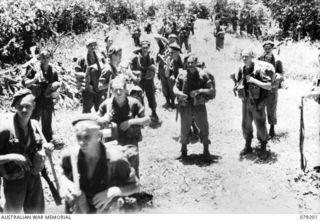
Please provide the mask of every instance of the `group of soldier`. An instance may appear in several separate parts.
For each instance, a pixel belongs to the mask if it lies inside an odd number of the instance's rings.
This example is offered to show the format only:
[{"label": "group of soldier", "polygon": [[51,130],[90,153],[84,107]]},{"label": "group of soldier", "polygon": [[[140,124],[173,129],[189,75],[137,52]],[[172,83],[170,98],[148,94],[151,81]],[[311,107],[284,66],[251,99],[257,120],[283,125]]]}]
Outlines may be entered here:
[{"label": "group of soldier", "polygon": [[[180,159],[184,159],[188,156],[187,147],[191,133],[196,133],[203,146],[203,159],[210,162],[211,156],[209,150],[209,124],[207,114],[206,103],[215,97],[215,80],[211,72],[203,67],[197,56],[190,52],[190,47],[183,30],[193,33],[193,25],[188,25],[188,20],[192,21],[191,17],[181,18],[181,26],[165,19],[159,35],[154,35],[160,50],[155,58],[150,54],[150,41],[135,41],[140,48],[135,50],[127,68],[123,70],[119,67],[122,57],[122,49],[114,44],[112,36],[105,37],[106,47],[103,53],[98,53],[96,40],[89,40],[85,43],[87,51],[83,57],[79,58],[75,67],[75,75],[82,94],[83,112],[72,121],[78,145],[68,149],[60,161],[53,168],[57,175],[60,196],[66,200],[66,213],[92,213],[107,212],[116,199],[116,205],[123,203],[123,198],[141,192],[139,185],[139,143],[142,139],[141,127],[151,124],[161,124],[157,111],[154,80],[157,75],[160,80],[167,108],[176,108],[180,114],[180,134],[181,152]],[[50,156],[54,148],[52,134],[52,116],[54,108],[54,102],[60,86],[58,74],[50,63],[51,54],[44,50],[37,55],[39,61],[27,68],[22,84],[27,88],[18,91],[13,98],[12,105],[16,110],[15,115],[6,122],[1,124],[0,135],[0,169],[3,182],[5,202],[5,212],[43,213],[45,208],[43,190],[40,177],[40,173],[45,166],[44,162],[46,155]],[[242,100],[242,129],[246,147],[240,152],[241,157],[252,152],[251,141],[253,137],[252,121],[254,121],[257,129],[257,137],[261,143],[260,159],[268,159],[267,142],[269,136],[274,138],[277,115],[278,90],[283,82],[283,65],[272,54],[273,42],[268,41],[263,44],[265,52],[258,61],[254,60],[252,50],[243,50],[241,54],[244,63],[236,74],[231,75],[235,82],[235,91]],[[146,96],[151,113],[150,117],[145,114],[144,93]],[[185,42],[187,54],[182,60],[182,42]],[[267,116],[270,127],[268,136],[266,121]],[[94,107],[95,113],[90,113]],[[41,120],[41,127],[37,120]]]}]

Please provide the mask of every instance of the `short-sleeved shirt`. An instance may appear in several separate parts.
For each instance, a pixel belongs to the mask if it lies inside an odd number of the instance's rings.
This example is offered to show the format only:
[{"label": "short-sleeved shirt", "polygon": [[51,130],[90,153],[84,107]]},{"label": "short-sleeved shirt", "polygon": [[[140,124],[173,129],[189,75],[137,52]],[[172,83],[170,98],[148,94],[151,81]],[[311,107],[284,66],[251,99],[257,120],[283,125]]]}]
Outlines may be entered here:
[{"label": "short-sleeved shirt", "polygon": [[214,84],[208,73],[209,72],[201,71],[197,69],[196,73],[192,74],[187,71],[180,72],[177,78],[176,79],[176,87],[181,91],[188,96],[187,100],[190,101],[192,100],[190,93],[191,91],[201,89],[210,89],[214,88]]},{"label": "short-sleeved shirt", "polygon": [[[137,184],[137,180],[135,176],[135,173],[130,164],[128,160],[121,151],[120,149],[106,147],[101,142],[100,146],[101,152],[100,157],[97,163],[95,168],[91,179],[87,179],[87,167],[84,154],[80,149],[77,157],[77,165],[80,178],[79,185],[80,183],[80,188],[84,193],[86,197],[88,204],[90,210],[89,213],[94,213],[97,211],[93,204],[92,200],[95,195],[96,194],[109,188],[113,186],[121,187],[132,184]],[[71,160],[71,154],[74,153],[63,154],[61,165],[64,174],[69,180],[73,181],[73,172]]]},{"label": "short-sleeved shirt", "polygon": [[[121,123],[130,119],[139,118],[145,117],[145,113],[143,105],[135,98],[129,96],[126,98],[126,102],[121,108],[113,98],[108,99],[101,104],[99,108],[98,115],[102,117],[108,112],[111,116],[111,121],[115,123],[119,126]],[[118,130],[118,142],[121,144],[127,144],[127,141],[134,139],[137,141],[142,141],[141,126],[136,125],[132,125],[128,130],[124,131]]]},{"label": "short-sleeved shirt", "polygon": [[148,66],[149,67],[155,64],[155,63],[154,59],[150,56],[150,53],[146,54],[148,55],[144,57],[139,53],[132,58],[130,62],[130,66],[131,70],[136,71],[141,71],[141,78],[144,79],[145,79]]},{"label": "short-sleeved shirt", "polygon": [[91,69],[93,70],[89,72],[89,76],[85,76],[85,78],[86,86],[91,85],[92,85],[95,92],[98,92],[99,79],[101,74],[101,67],[99,61],[100,60],[103,62],[97,55],[98,54],[94,53],[94,61],[91,61],[88,57],[88,53],[85,57],[81,57],[78,61],[76,66],[75,67],[75,71],[78,72],[82,72],[86,73],[88,67],[94,65],[95,65],[95,69]]},{"label": "short-sleeved shirt", "polygon": [[187,25],[188,24],[184,24],[181,28],[179,34],[180,36],[188,38],[186,37],[189,37],[189,29]]},{"label": "short-sleeved shirt", "polygon": [[169,77],[172,76],[176,79],[179,73],[179,69],[182,69],[183,68],[183,64],[180,55],[178,60],[174,60],[172,61],[171,57],[167,57],[166,60],[165,64],[166,68],[169,68]]},{"label": "short-sleeved shirt", "polygon": [[[34,155],[38,149],[39,145],[41,145],[43,139],[39,133],[35,128],[38,122],[34,120],[30,120],[28,124],[28,134],[24,134],[24,132],[19,123],[17,113],[13,117],[3,122],[2,123],[0,129],[0,155],[4,155],[13,153],[20,154],[28,156],[32,163]],[[11,175],[14,176],[19,173],[23,173],[21,167],[14,162],[9,162],[0,166],[2,172],[6,174],[9,179]]]},{"label": "short-sleeved shirt", "polygon": [[33,79],[37,73],[37,72],[42,71],[43,76],[45,80],[44,82],[33,84],[30,88],[33,92],[36,98],[37,103],[39,103],[39,100],[43,100],[43,99],[51,101],[53,99],[47,98],[45,96],[45,92],[49,84],[53,83],[54,82],[58,82],[58,73],[52,65],[49,65],[47,72],[46,72],[40,67],[40,63],[37,63],[32,66],[28,66],[26,70],[26,72],[22,79],[22,83],[25,87],[25,81],[28,79]]},{"label": "short-sleeved shirt", "polygon": [[[254,61],[256,62],[252,62],[251,66],[248,68],[244,65],[239,68],[239,71],[237,76],[237,80],[239,83],[242,79],[245,91],[245,98],[248,99],[249,97],[249,89],[250,85],[255,85],[247,82],[245,76],[249,75],[260,81],[265,83],[269,83],[270,82],[272,84],[274,80],[274,70],[273,66],[268,63],[261,61]],[[256,104],[258,104],[264,101],[265,101],[266,98],[268,94],[268,90],[266,90],[262,88],[260,88],[260,95],[258,99],[256,100]]]}]

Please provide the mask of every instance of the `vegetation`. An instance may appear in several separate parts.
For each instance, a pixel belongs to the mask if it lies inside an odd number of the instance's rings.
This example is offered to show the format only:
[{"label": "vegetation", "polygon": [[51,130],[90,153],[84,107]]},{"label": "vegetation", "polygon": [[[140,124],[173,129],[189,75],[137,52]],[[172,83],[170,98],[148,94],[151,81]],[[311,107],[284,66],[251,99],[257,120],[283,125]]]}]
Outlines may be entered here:
[{"label": "vegetation", "polygon": [[320,0],[263,0],[264,4],[269,7],[272,11],[274,19],[279,23],[279,27],[282,31],[282,37],[290,37],[295,40],[299,40],[305,37],[309,37],[312,41],[320,39]]},{"label": "vegetation", "polygon": [[103,1],[71,0],[67,1],[51,0],[46,1],[30,0],[26,1],[22,0],[1,0],[0,5],[0,67],[4,68],[4,64],[10,64],[23,63],[30,58],[30,47],[41,41],[47,42],[51,38],[55,39],[59,33],[69,33],[79,34],[90,30],[98,23],[110,24],[114,23],[118,24],[127,19],[135,19],[135,14],[132,5],[126,2],[113,0]]}]

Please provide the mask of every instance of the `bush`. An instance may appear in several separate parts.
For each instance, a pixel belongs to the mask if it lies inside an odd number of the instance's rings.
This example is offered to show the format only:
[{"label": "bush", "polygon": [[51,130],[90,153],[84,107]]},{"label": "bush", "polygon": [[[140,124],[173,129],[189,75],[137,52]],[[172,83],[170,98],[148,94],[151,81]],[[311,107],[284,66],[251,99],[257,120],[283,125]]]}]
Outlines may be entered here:
[{"label": "bush", "polygon": [[315,40],[320,39],[320,1],[318,0],[263,0],[264,4],[268,6],[271,10],[273,14],[274,18],[279,24],[279,28],[282,29],[282,37],[290,37],[295,40],[299,40],[305,37],[310,37],[310,40],[314,41]]},{"label": "bush", "polygon": [[91,30],[95,22],[100,22],[109,24],[114,21],[118,24],[127,19],[135,19],[135,13],[130,5],[121,1],[113,0],[104,1],[72,0],[68,1],[54,0],[38,1],[40,0],[2,0],[0,3],[0,67],[4,68],[4,64],[9,64],[22,63],[29,59],[30,47],[41,41],[55,40],[57,33],[64,33],[71,32],[78,34]]}]

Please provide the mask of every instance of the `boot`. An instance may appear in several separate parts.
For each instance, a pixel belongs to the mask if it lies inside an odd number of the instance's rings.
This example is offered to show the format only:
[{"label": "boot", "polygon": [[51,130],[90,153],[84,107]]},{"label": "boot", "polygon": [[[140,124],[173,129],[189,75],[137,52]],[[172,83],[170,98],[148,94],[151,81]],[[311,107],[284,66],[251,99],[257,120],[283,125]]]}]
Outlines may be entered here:
[{"label": "boot", "polygon": [[203,144],[203,156],[205,160],[210,160],[211,159],[210,155],[211,157],[209,150],[209,144]]},{"label": "boot", "polygon": [[187,145],[186,144],[182,144],[181,149],[181,155],[176,159],[183,159],[187,157]]},{"label": "boot", "polygon": [[152,118],[152,121],[157,122],[159,122],[159,119],[157,114],[155,110],[152,110],[152,116],[151,114]]},{"label": "boot", "polygon": [[251,140],[246,140],[246,143],[244,149],[240,152],[240,156],[242,156],[252,153],[251,142]]},{"label": "boot", "polygon": [[176,105],[175,107],[175,103],[174,99],[171,99],[170,106],[172,109],[175,109]]},{"label": "boot", "polygon": [[270,125],[269,135],[272,139],[275,135],[275,126],[274,125]]},{"label": "boot", "polygon": [[164,105],[166,109],[167,108],[170,107],[170,101],[169,97],[164,98],[166,99],[166,104]]},{"label": "boot", "polygon": [[267,144],[267,143],[266,141],[262,141],[261,144],[261,149],[259,154],[259,158],[262,160],[266,160],[268,158],[269,154],[266,148]]}]

